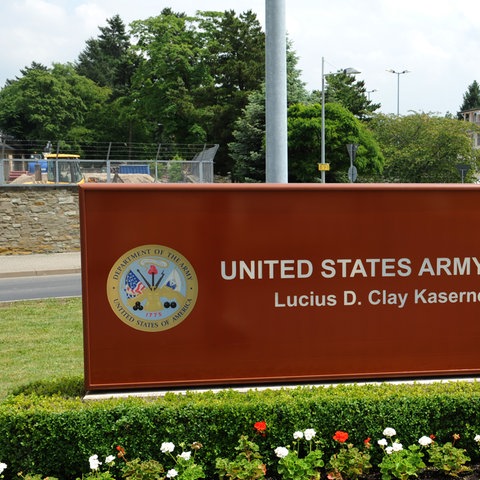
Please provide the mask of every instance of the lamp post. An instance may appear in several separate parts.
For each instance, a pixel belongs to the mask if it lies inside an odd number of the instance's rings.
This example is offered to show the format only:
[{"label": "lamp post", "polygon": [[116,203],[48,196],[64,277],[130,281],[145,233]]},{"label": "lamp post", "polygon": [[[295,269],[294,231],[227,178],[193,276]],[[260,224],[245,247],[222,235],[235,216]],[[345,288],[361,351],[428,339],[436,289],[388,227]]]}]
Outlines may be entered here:
[{"label": "lamp post", "polygon": [[367,97],[370,102],[370,94],[378,91],[375,89],[371,90],[370,90],[365,93],[367,93]]},{"label": "lamp post", "polygon": [[[325,78],[327,74],[324,73],[324,57],[322,57],[321,73],[322,77],[322,90],[321,121],[321,179],[321,183],[325,183],[325,171],[324,167],[326,163],[325,146]],[[341,73],[348,74],[357,74],[362,73],[354,68],[346,68],[342,72],[332,73],[328,75],[333,75]]]},{"label": "lamp post", "polygon": [[387,71],[389,72],[397,75],[397,116],[399,116],[399,90],[400,82],[399,84],[400,75],[410,73],[410,71],[406,70],[400,71],[396,71],[392,69],[388,69]]}]

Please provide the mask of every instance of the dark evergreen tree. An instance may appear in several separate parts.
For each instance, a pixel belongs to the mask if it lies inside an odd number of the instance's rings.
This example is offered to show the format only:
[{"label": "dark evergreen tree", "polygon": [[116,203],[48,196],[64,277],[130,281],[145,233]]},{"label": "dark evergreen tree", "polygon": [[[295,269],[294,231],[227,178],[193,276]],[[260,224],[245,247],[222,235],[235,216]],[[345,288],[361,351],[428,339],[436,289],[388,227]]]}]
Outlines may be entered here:
[{"label": "dark evergreen tree", "polygon": [[216,163],[218,173],[225,174],[233,171],[233,164],[226,147],[233,139],[234,124],[247,104],[250,93],[260,90],[265,77],[265,37],[255,13],[249,11],[237,15],[231,10],[222,13],[208,12],[199,12],[198,17],[199,24],[205,48],[203,61],[208,67],[213,82],[202,92],[203,100],[207,100],[210,120],[208,130],[208,137],[216,143],[220,143],[222,147],[217,154]]},{"label": "dark evergreen tree", "polygon": [[229,154],[233,162],[232,180],[236,182],[264,182],[266,177],[265,162],[265,127],[266,123],[265,114],[265,90],[263,87],[262,91],[257,91],[250,94],[247,106],[245,108],[242,115],[235,123],[235,129],[233,133],[234,140],[229,145]]},{"label": "dark evergreen tree", "polygon": [[97,38],[87,40],[86,47],[79,56],[76,65],[77,72],[92,80],[99,85],[109,87],[111,92],[108,107],[99,113],[97,119],[97,137],[104,141],[138,142],[153,141],[153,132],[156,125],[155,121],[147,122],[138,107],[138,97],[132,89],[132,78],[138,65],[139,61],[132,49],[130,36],[126,29],[125,25],[119,15],[107,19],[107,26],[99,27],[100,33]]},{"label": "dark evergreen tree", "polygon": [[[365,83],[362,79],[357,81],[354,75],[340,71],[336,73],[328,75],[326,77],[325,99],[326,103],[338,103],[347,109],[359,119],[365,119],[372,115],[377,110],[382,106],[378,103],[374,103],[368,99]],[[321,92],[314,92],[313,97],[321,104]]]},{"label": "dark evergreen tree", "polygon": [[[242,114],[235,123],[233,134],[234,140],[229,143],[229,153],[233,162],[232,179],[237,182],[265,182],[265,121],[265,87],[263,83],[261,89],[249,95],[248,102]],[[301,79],[301,71],[297,68],[298,58],[293,49],[291,42],[287,42],[287,106],[307,101],[309,96],[304,83]]]},{"label": "dark evergreen tree", "polygon": [[80,54],[76,63],[76,69],[79,74],[89,78],[99,85],[111,88],[114,98],[127,94],[129,90],[131,82],[131,78],[137,64],[137,60],[130,48],[131,44],[129,35],[126,31],[126,27],[119,15],[116,15],[110,19],[107,19],[107,27],[99,27],[100,33],[98,37],[87,40],[85,49]]},{"label": "dark evergreen tree", "polygon": [[480,109],[480,86],[476,80],[474,80],[471,85],[468,86],[468,89],[463,96],[463,102],[458,113],[458,118],[461,119],[463,118],[461,112],[468,110],[475,109]]}]

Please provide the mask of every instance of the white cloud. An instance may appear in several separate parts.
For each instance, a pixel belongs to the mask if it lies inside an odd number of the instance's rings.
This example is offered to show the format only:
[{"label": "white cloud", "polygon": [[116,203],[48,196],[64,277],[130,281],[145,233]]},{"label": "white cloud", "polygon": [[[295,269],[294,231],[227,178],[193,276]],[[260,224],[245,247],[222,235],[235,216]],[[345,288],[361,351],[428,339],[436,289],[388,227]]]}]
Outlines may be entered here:
[{"label": "white cloud", "polygon": [[[378,90],[371,95],[371,100],[382,103],[382,110],[388,113],[396,113],[397,77],[385,71],[390,68],[400,71],[406,69],[412,72],[400,77],[400,111],[405,114],[408,110],[442,112],[456,112],[469,85],[476,79],[480,81],[476,61],[480,47],[480,18],[477,14],[478,0],[286,0],[287,30],[299,59],[299,65],[309,89],[321,89],[321,57],[325,57],[327,71],[348,67],[355,67],[362,72],[358,77],[366,82],[367,90]],[[118,13],[125,23],[157,15],[166,7],[191,14],[198,10],[221,10],[232,9],[238,12],[253,10],[264,25],[265,0],[135,0],[2,0],[0,4],[0,17],[2,21],[2,47],[0,51],[0,87],[8,79],[19,75],[20,69],[36,61],[49,66],[54,62],[74,61],[85,47],[85,40],[98,35],[98,27],[106,25],[106,20]]]},{"label": "white cloud", "polygon": [[81,24],[83,29],[87,32],[91,32],[90,36],[95,37],[99,31],[98,27],[104,25],[107,19],[113,16],[109,12],[93,1],[83,3],[75,7],[74,14],[74,18],[78,20]]}]

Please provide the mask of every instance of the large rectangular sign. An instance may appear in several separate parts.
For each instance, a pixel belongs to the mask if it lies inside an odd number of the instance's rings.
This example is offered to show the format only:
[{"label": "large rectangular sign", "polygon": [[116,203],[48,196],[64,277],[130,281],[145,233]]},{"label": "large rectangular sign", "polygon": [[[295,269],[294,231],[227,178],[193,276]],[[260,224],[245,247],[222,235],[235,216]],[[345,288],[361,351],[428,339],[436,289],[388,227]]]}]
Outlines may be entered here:
[{"label": "large rectangular sign", "polygon": [[480,313],[480,185],[318,185],[314,184],[198,185],[86,185],[80,185],[86,390],[307,382],[355,379],[470,375],[480,373]]}]

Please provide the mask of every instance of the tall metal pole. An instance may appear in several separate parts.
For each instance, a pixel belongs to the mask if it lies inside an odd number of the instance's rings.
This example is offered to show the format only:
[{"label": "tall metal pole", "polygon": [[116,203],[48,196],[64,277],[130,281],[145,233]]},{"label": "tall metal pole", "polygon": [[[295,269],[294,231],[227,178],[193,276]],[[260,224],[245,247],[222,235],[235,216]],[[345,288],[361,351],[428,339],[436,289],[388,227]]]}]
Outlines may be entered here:
[{"label": "tall metal pole", "polygon": [[399,93],[400,83],[400,73],[397,72],[397,116],[399,116],[399,103],[400,97]]},{"label": "tall metal pole", "polygon": [[[321,62],[321,73],[322,77],[321,82],[322,93],[321,118],[321,164],[325,164],[325,87],[324,64],[324,57],[322,57]],[[325,170],[321,169],[321,183],[325,183]]]},{"label": "tall metal pole", "polygon": [[266,183],[288,183],[287,120],[287,83],[286,58],[285,0],[266,0]]},{"label": "tall metal pole", "polygon": [[[324,57],[322,57],[321,62],[321,72],[322,80],[321,78],[322,93],[321,97],[322,101],[321,108],[321,163],[323,166],[326,162],[325,143],[326,143],[325,136],[325,88]],[[341,72],[337,72],[336,74],[340,73],[349,74],[355,74],[362,73],[354,68],[350,67],[345,69]],[[326,167],[322,166],[321,171],[321,183],[326,183],[325,174],[325,168]],[[335,73],[330,74],[335,76]]]},{"label": "tall metal pole", "polygon": [[400,88],[400,75],[408,73],[410,73],[410,71],[406,70],[400,71],[396,71],[392,69],[390,69],[386,71],[397,75],[397,116],[399,116],[399,110],[400,92],[399,94]]}]

